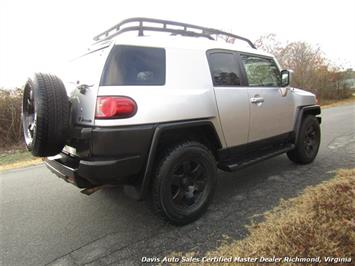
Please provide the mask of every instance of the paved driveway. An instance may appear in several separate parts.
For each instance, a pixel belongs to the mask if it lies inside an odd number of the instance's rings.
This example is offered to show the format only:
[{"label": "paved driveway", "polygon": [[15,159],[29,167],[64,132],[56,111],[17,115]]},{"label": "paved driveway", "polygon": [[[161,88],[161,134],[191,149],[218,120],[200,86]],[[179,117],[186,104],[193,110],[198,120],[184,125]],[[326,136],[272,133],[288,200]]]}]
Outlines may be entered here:
[{"label": "paved driveway", "polygon": [[332,177],[336,168],[355,167],[355,106],[348,105],[324,110],[322,128],[322,142],[319,155],[313,165],[299,166],[292,163],[283,155],[234,173],[219,173],[219,181],[216,196],[207,214],[195,223],[182,227],[171,226],[153,215],[145,202],[137,202],[126,197],[119,188],[105,189],[88,197],[82,194],[74,187],[55,177],[43,165],[0,173],[0,224],[0,265],[42,265],[46,264],[65,265],[99,265],[116,264],[133,265],[140,264],[142,256],[151,257],[159,257],[178,252],[193,251],[201,253],[214,248],[227,236],[238,240],[246,236],[245,225],[249,224],[252,218],[274,207],[281,198],[287,199],[295,196],[307,186],[317,184]]}]

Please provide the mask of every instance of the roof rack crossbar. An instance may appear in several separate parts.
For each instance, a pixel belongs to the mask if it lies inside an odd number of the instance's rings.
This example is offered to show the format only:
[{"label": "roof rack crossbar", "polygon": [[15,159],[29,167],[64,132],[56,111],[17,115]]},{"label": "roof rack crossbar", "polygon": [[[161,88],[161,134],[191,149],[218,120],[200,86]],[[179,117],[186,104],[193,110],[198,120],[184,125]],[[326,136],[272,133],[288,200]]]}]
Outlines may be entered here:
[{"label": "roof rack crossbar", "polygon": [[[130,18],[122,21],[114,26],[99,34],[93,38],[96,43],[108,40],[116,36],[125,32],[134,31],[138,31],[138,36],[144,36],[144,31],[168,32],[174,35],[179,35],[197,37],[203,37],[207,38],[211,40],[217,40],[218,36],[223,36],[247,42],[252,48],[256,49],[255,45],[248,39],[234,34],[211,28],[208,28],[185,23],[178,22],[166,20],[147,18],[137,17],[139,18]],[[137,23],[138,21],[138,26],[127,26],[127,24],[132,23]],[[169,26],[176,26],[181,27],[181,29],[173,28],[169,28]],[[150,25],[152,24],[161,24],[160,26]],[[149,26],[144,25],[144,23],[150,23]],[[212,37],[213,34],[216,37]]]}]

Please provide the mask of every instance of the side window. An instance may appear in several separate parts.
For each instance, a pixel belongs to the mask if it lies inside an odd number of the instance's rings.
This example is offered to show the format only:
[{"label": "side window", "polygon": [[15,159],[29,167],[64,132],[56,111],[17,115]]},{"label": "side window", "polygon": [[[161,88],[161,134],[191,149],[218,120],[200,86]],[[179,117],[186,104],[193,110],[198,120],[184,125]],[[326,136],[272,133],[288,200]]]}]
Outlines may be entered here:
[{"label": "side window", "polygon": [[223,52],[215,52],[209,54],[208,59],[212,78],[214,86],[236,86],[240,85],[240,75],[237,63],[235,57],[233,53]]},{"label": "side window", "polygon": [[112,50],[110,55],[107,60],[101,81],[102,86],[134,85],[165,85],[165,69],[166,61],[165,50],[161,48],[138,47],[132,46],[115,46]]},{"label": "side window", "polygon": [[246,73],[249,85],[250,86],[255,86],[274,87],[281,86],[281,79],[280,72],[276,64],[273,59],[265,58],[252,55],[241,55],[242,60]]}]

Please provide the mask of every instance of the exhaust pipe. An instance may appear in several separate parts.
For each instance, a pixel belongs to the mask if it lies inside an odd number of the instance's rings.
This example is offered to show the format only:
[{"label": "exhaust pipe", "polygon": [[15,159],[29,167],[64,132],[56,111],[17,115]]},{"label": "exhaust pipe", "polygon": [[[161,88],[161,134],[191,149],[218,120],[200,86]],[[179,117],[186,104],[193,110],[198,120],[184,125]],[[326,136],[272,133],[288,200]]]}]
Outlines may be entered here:
[{"label": "exhaust pipe", "polygon": [[89,196],[90,195],[99,190],[104,186],[96,186],[98,187],[93,187],[84,189],[80,191],[82,193]]}]

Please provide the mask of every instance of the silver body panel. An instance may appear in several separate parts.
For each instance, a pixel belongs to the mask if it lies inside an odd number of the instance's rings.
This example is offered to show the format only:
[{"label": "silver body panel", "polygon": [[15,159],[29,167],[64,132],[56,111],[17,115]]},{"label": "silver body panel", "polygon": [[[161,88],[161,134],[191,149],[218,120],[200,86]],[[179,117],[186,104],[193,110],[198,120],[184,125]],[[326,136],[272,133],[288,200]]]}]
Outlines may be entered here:
[{"label": "silver body panel", "polygon": [[[159,86],[100,86],[98,92],[98,96],[122,95],[130,97],[136,101],[138,108],[137,112],[132,118],[111,120],[97,119],[94,125],[101,126],[110,126],[147,124],[152,123],[215,117],[217,116],[217,111],[212,84],[208,67],[207,60],[203,55],[203,51],[191,50],[181,50],[166,48],[166,80],[165,85]],[[186,64],[186,58],[189,58],[189,64]],[[195,66],[199,66],[198,70]]]},{"label": "silver body panel", "polygon": [[[64,81],[71,103],[71,123],[74,124],[92,126],[95,122],[95,112],[97,95],[102,71],[106,60],[110,50],[110,46],[90,53],[73,60],[64,74]],[[89,86],[85,91],[81,91],[77,88],[82,85],[87,85]]]},{"label": "silver body panel", "polygon": [[295,109],[293,95],[290,93],[283,97],[278,87],[248,87],[249,99],[260,97],[264,102],[253,103],[249,100],[250,110],[250,125],[248,142],[256,141],[289,132],[293,130]]},{"label": "silver body panel", "polygon": [[249,102],[248,89],[241,87],[215,87],[216,101],[217,99],[219,113],[219,117],[227,145],[229,147],[240,145],[248,142],[249,128],[249,123],[250,113]]},{"label": "silver body panel", "polygon": [[[107,48],[100,51],[100,55],[87,66],[82,61],[73,73],[75,78],[66,79],[67,83],[68,93],[71,97],[72,107],[72,124],[106,127],[149,124],[199,119],[208,119],[213,123],[223,147],[232,147],[293,131],[298,106],[316,104],[315,96],[308,92],[297,89],[289,89],[287,95],[283,96],[279,88],[267,87],[213,87],[211,76],[206,55],[206,51],[210,49],[225,49],[245,52],[272,57],[271,55],[249,48],[244,49],[228,44],[186,37],[170,37],[166,39],[152,39],[148,37],[137,37],[130,39],[118,39]],[[166,80],[165,85],[159,86],[99,86],[101,76],[105,62],[112,47],[119,44],[164,48],[166,53]],[[136,101],[138,108],[137,112],[133,117],[122,119],[95,119],[95,112],[97,96],[128,96]],[[92,86],[83,94],[75,87],[81,84],[86,84]],[[252,102],[256,98],[261,97],[264,101],[260,103]]]},{"label": "silver body panel", "polygon": [[[164,86],[99,86],[97,96],[110,96],[114,95],[131,97],[137,104],[138,108],[137,112],[133,117],[125,119],[95,119],[95,126],[121,126],[146,124],[178,121],[198,119],[208,119],[213,123],[223,146],[225,146],[225,142],[219,121],[217,118],[218,112],[212,83],[209,72],[208,63],[203,51],[197,50],[185,50],[170,48],[165,48],[166,54],[166,81]],[[189,64],[185,63],[188,57]],[[195,66],[199,66],[198,70]]]}]

